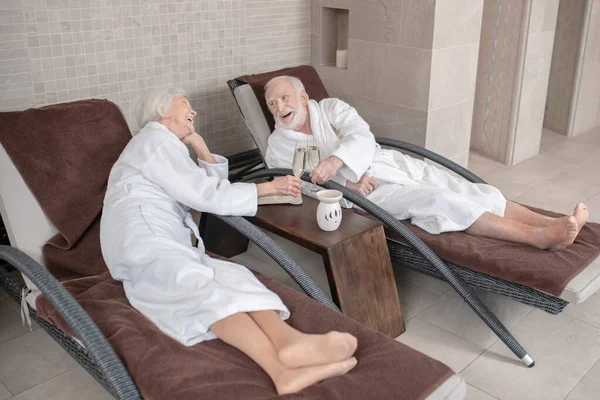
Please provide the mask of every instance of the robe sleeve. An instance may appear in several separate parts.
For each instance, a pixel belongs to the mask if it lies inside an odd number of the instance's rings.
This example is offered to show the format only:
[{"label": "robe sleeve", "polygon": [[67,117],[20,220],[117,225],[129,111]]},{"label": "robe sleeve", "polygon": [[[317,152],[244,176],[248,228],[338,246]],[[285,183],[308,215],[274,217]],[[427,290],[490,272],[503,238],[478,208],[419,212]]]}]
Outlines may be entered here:
[{"label": "robe sleeve", "polygon": [[203,165],[197,166],[190,157],[186,147],[181,143],[170,138],[166,138],[161,141],[142,167],[141,172],[149,179],[157,184],[179,202],[199,211],[222,215],[251,216],[256,214],[257,208],[257,189],[255,184],[247,183],[231,183],[226,179],[220,178],[224,170],[227,177],[227,165],[219,164],[214,164],[207,169]]},{"label": "robe sleeve", "polygon": [[228,168],[228,158],[215,154],[211,154],[216,162],[215,164],[209,163],[199,158],[197,159],[198,163],[198,166],[205,169],[208,176],[212,176],[217,177],[221,179],[227,179],[229,171]]},{"label": "robe sleeve", "polygon": [[368,124],[360,117],[355,109],[343,101],[335,98],[322,99],[319,104],[330,123],[337,131],[340,141],[340,146],[331,154],[343,161],[344,165],[338,173],[351,182],[357,182],[367,171],[371,165],[377,148],[374,136],[371,132]]}]

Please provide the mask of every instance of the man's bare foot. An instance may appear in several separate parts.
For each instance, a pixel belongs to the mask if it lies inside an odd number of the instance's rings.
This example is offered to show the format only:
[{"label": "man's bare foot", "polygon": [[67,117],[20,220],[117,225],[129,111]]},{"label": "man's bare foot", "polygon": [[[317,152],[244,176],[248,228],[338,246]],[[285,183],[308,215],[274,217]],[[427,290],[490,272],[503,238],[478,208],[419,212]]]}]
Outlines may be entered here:
[{"label": "man's bare foot", "polygon": [[279,395],[295,393],[305,388],[328,378],[344,375],[356,366],[357,362],[356,358],[353,357],[346,360],[339,362],[323,365],[304,367],[284,370],[278,377],[273,379]]},{"label": "man's bare foot", "polygon": [[577,229],[577,235],[581,229],[585,224],[588,220],[589,216],[589,211],[587,206],[583,203],[578,203],[574,209],[573,214],[577,221],[578,228]]},{"label": "man's bare foot", "polygon": [[541,249],[556,250],[561,250],[573,243],[578,232],[578,225],[576,217],[572,216],[568,216],[560,219],[563,223],[558,223],[545,227],[539,227],[537,231],[537,240],[535,246]]},{"label": "man's bare foot", "polygon": [[322,335],[310,334],[303,334],[278,351],[278,356],[282,363],[289,368],[297,368],[301,367],[328,364],[348,359],[353,355],[357,347],[357,339],[352,335],[335,331],[330,332]]}]

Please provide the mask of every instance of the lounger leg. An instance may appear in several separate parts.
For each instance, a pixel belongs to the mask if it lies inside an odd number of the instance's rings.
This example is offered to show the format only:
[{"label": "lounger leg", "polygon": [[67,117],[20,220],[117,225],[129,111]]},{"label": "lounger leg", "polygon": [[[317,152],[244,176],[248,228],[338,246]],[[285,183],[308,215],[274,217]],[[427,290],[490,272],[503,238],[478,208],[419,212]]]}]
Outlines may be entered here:
[{"label": "lounger leg", "polygon": [[488,326],[529,369],[535,365],[535,361],[528,355],[526,351],[512,335],[508,330],[489,309],[474,292],[472,288],[465,289],[468,287],[460,278],[456,277],[457,281],[453,282],[448,281],[453,287]]}]

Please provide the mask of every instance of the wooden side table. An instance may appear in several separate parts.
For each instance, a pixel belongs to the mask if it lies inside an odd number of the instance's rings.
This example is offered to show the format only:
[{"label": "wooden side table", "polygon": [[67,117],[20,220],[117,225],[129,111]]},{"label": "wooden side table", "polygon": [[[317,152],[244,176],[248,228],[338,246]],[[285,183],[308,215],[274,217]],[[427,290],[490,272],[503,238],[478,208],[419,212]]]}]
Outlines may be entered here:
[{"label": "wooden side table", "polygon": [[[344,209],[341,225],[335,232],[325,232],[319,228],[316,221],[317,200],[304,196],[302,205],[260,205],[256,216],[251,219],[255,224],[317,253],[322,256],[328,279],[333,300],[345,315],[369,327],[392,337],[396,337],[405,331],[404,323],[383,227],[380,222],[360,215],[350,210]],[[208,251],[228,257],[241,253],[247,248],[247,240],[227,226],[215,218],[208,218],[206,222],[204,243]],[[227,230],[228,243],[220,243],[210,238],[222,237],[223,229]],[[220,235],[213,235],[217,230],[221,231]]]}]

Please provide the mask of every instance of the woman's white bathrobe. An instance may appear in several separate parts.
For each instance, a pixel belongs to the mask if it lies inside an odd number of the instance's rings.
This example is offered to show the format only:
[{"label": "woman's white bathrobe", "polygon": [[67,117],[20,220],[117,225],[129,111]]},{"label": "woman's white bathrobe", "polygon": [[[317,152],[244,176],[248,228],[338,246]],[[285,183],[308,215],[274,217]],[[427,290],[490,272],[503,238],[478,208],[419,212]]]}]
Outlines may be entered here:
[{"label": "woman's white bathrobe", "polygon": [[197,248],[192,246],[190,229],[199,237],[196,227],[189,212],[189,208],[222,215],[255,215],[257,208],[257,193],[255,184],[236,183],[232,184],[227,180],[228,164],[226,158],[215,155],[218,164],[210,164],[199,160],[199,166],[192,161],[185,145],[163,125],[157,122],[149,122],[129,143],[111,170],[105,199],[100,232],[102,253],[113,278],[122,281],[126,295],[132,305],[153,322],[166,334],[188,346],[216,337],[209,329],[212,324],[234,313],[264,310],[276,310],[284,320],[289,317],[289,312],[278,296],[263,286],[247,268],[236,264],[211,258],[206,253],[201,239]]},{"label": "woman's white bathrobe", "polygon": [[[309,99],[308,108],[314,140],[320,148],[322,159],[334,155],[343,161],[344,165],[333,180],[343,185],[348,181],[357,182],[365,173],[377,181],[379,187],[366,198],[401,220],[410,218],[412,223],[433,234],[449,231],[461,231],[467,229],[485,210],[503,217],[506,204],[506,200],[496,188],[483,184],[474,184],[434,166],[396,151],[383,149],[377,144],[368,124],[359,116],[355,109],[339,99],[329,98],[318,102]],[[269,138],[266,159],[268,166],[272,168],[290,168],[296,141],[307,141],[307,134],[284,128],[278,122]]]}]

